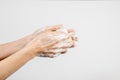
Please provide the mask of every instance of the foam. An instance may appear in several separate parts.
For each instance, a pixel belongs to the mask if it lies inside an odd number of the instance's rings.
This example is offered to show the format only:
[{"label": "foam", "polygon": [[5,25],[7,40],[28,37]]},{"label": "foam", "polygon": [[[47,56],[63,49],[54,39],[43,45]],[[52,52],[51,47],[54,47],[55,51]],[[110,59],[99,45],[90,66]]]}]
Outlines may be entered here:
[{"label": "foam", "polygon": [[[64,46],[65,48],[69,48],[73,46],[73,43],[76,41],[72,41],[74,40],[70,37],[70,35],[75,36],[75,34],[69,33],[68,34],[68,30],[64,27],[61,28],[56,31],[59,32],[64,33],[66,34],[62,34],[58,36],[56,36],[56,38],[62,40],[60,39],[64,39],[64,40],[54,45],[51,49],[47,50],[45,50],[42,54],[41,52],[39,56],[44,57],[55,57],[61,54],[61,52],[65,52]],[[45,30],[44,28],[43,30]],[[64,48],[61,48],[62,47]]]}]

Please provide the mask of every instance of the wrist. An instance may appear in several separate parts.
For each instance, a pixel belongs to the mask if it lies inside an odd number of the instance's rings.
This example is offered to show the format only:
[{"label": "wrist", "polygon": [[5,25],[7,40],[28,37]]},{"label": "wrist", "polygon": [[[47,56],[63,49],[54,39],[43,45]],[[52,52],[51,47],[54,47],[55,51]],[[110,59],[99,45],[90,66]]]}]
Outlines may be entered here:
[{"label": "wrist", "polygon": [[38,55],[38,51],[35,47],[28,45],[27,45],[22,49],[28,53],[25,53],[33,56],[37,56]]},{"label": "wrist", "polygon": [[24,38],[22,39],[26,42],[24,43],[28,43],[34,38],[33,35],[29,35]]},{"label": "wrist", "polygon": [[25,37],[20,40],[21,42],[21,46],[23,46],[23,47],[27,45],[32,39],[33,41],[34,36],[33,35],[29,35]]},{"label": "wrist", "polygon": [[32,58],[36,57],[37,53],[37,52],[28,48],[24,48],[21,50],[19,51],[22,51],[23,54],[31,58]]}]

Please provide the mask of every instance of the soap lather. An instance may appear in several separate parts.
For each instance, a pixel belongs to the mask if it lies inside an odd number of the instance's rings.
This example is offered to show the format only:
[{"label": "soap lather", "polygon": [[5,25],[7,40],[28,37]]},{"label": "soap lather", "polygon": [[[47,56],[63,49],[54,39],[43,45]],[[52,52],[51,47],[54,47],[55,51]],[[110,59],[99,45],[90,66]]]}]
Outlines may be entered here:
[{"label": "soap lather", "polygon": [[[65,39],[62,41],[56,44],[51,49],[48,50],[45,50],[45,51],[39,54],[40,57],[51,57],[52,58],[52,57],[55,57],[61,54],[61,52],[64,53],[67,51],[64,48],[70,48],[73,47],[76,40],[74,40],[71,38],[71,35],[73,38],[77,38],[75,37],[75,33],[72,32],[68,32],[68,30],[65,27],[63,27],[57,30],[56,30],[57,32],[65,33],[65,34],[61,34],[62,35],[56,36],[56,38],[61,40],[61,39]],[[43,30],[45,30],[44,28]],[[63,45],[64,47],[62,47]],[[62,48],[61,47],[62,47]]]}]

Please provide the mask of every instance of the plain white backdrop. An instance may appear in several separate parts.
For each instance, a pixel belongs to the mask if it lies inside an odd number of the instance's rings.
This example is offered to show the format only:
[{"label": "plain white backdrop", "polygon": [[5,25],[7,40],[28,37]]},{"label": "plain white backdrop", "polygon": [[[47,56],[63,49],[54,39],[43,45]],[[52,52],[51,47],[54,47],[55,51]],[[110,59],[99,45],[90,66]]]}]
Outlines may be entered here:
[{"label": "plain white backdrop", "polygon": [[65,54],[58,57],[52,59],[36,57],[26,64],[20,69],[8,78],[7,80],[120,80],[120,2],[116,1],[117,2],[109,1],[96,1],[98,2],[92,1],[51,1],[27,0],[22,1],[22,0],[16,1],[18,0],[0,0],[0,44],[16,40],[29,34],[42,27],[49,25],[59,24],[63,24],[67,26],[67,27],[74,28],[75,30],[79,40],[75,48],[71,49]]}]

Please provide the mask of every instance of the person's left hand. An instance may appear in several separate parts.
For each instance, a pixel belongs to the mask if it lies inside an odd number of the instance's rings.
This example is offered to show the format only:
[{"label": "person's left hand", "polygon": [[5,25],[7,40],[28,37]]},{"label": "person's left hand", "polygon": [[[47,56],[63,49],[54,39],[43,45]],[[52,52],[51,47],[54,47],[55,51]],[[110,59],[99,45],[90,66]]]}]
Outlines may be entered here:
[{"label": "person's left hand", "polygon": [[[55,46],[55,47],[44,52],[41,52],[44,54],[43,57],[51,57],[51,58],[55,56],[55,55],[59,53],[60,54],[66,53],[68,48],[74,47],[75,45],[75,41],[77,40],[75,36],[75,31],[72,29],[68,29],[69,37],[70,38],[72,38],[69,40],[73,40],[68,44],[70,45],[65,45],[59,46],[61,47]],[[63,25],[56,25],[52,26],[47,26],[47,27],[36,30],[31,36],[34,38],[42,33],[42,32],[50,30],[54,30],[52,31],[59,29],[63,27]]]}]

